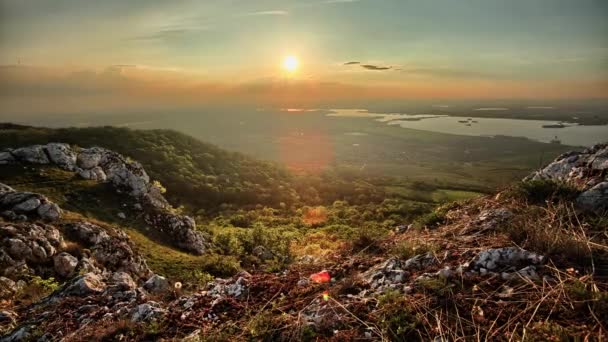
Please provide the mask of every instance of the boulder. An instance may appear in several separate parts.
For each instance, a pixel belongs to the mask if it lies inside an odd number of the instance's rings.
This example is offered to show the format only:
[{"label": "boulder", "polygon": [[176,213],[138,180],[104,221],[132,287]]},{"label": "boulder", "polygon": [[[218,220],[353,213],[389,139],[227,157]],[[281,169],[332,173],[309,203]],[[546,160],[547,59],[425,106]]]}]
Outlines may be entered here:
[{"label": "boulder", "polygon": [[105,290],[106,286],[101,276],[94,273],[87,273],[83,275],[76,278],[66,287],[64,291],[62,291],[62,295],[83,296],[100,293]]},{"label": "boulder", "polygon": [[46,151],[51,162],[56,165],[63,169],[71,171],[75,170],[76,164],[76,154],[72,150],[69,145],[61,143],[50,143],[45,146]]},{"label": "boulder", "polygon": [[36,164],[49,164],[50,161],[43,146],[41,145],[33,145],[33,146],[18,148],[11,152],[14,157],[19,161],[24,162]]},{"label": "boulder", "polygon": [[17,213],[27,213],[31,212],[35,210],[40,206],[42,202],[41,202],[40,198],[34,197],[33,197],[24,201],[13,206],[11,210]]},{"label": "boulder", "polygon": [[44,220],[50,221],[54,221],[59,219],[60,218],[62,214],[62,210],[60,208],[57,204],[50,202],[48,202],[41,205],[37,208],[37,213],[40,218]]},{"label": "boulder", "polygon": [[113,285],[118,287],[121,291],[125,291],[134,290],[137,288],[137,284],[128,273],[124,272],[116,272],[112,275],[111,279],[111,282]]},{"label": "boulder", "polygon": [[100,182],[104,182],[108,179],[105,173],[101,167],[97,166],[91,169],[79,169],[78,173],[81,177],[85,179],[92,180]]},{"label": "boulder", "polygon": [[153,213],[146,216],[146,221],[157,228],[157,229],[171,237],[175,245],[178,247],[194,254],[201,255],[206,251],[208,243],[202,232],[196,230],[196,223],[190,216],[177,215],[167,212],[162,211],[162,212]]},{"label": "boulder", "polygon": [[89,148],[83,149],[78,153],[77,158],[77,166],[83,169],[90,169],[94,168],[98,166],[108,150],[102,148],[96,147]]},{"label": "boulder", "polygon": [[160,293],[168,291],[170,289],[170,285],[168,280],[164,277],[156,274],[152,276],[144,283],[144,288],[150,292],[153,293]]},{"label": "boulder", "polygon": [[576,204],[580,207],[587,210],[594,211],[603,211],[608,210],[608,182],[603,182],[596,185],[590,189],[581,193],[576,200]]},{"label": "boulder", "polygon": [[3,151],[5,152],[0,152],[0,165],[3,165],[13,163],[16,161],[13,155],[9,152],[7,151]]},{"label": "boulder", "polygon": [[66,252],[62,252],[53,258],[54,266],[55,271],[62,277],[68,277],[72,275],[78,265],[78,259]]}]

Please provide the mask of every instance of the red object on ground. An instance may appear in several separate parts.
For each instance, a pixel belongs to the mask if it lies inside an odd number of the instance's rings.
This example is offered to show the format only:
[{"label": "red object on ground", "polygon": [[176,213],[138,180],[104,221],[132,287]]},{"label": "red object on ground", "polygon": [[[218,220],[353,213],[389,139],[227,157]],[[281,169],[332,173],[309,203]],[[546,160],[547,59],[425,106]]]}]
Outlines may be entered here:
[{"label": "red object on ground", "polygon": [[310,278],[313,281],[317,283],[326,283],[331,281],[331,277],[329,273],[326,271],[321,271],[321,272],[314,274],[311,275]]}]

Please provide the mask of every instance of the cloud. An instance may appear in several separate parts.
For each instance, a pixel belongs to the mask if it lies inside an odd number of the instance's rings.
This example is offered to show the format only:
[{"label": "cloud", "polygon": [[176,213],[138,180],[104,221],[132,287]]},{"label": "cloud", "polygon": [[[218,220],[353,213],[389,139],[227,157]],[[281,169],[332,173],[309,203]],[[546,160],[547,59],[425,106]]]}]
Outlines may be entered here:
[{"label": "cloud", "polygon": [[352,61],[344,63],[344,65],[356,65],[361,63],[357,61]]},{"label": "cloud", "polygon": [[416,76],[425,76],[438,78],[453,79],[504,79],[506,75],[502,75],[498,72],[491,72],[476,70],[463,69],[448,67],[427,67],[405,66],[403,67],[393,68],[393,70],[399,72]]},{"label": "cloud", "polygon": [[282,16],[289,15],[289,12],[284,10],[269,10],[267,11],[259,11],[247,13],[246,13],[241,16]]},{"label": "cloud", "polygon": [[154,32],[133,37],[130,39],[133,40],[149,41],[158,40],[164,40],[178,37],[199,31],[203,31],[203,29],[193,29],[180,28],[176,29],[165,29]]},{"label": "cloud", "polygon": [[361,67],[367,69],[367,70],[380,71],[389,70],[393,68],[389,66],[387,67],[368,64],[362,64]]}]

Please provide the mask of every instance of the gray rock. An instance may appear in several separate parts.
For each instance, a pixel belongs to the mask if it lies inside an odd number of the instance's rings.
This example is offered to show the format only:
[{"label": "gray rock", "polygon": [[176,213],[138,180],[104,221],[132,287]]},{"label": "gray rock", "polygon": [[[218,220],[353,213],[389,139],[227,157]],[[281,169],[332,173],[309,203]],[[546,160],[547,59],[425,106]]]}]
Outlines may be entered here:
[{"label": "gray rock", "polygon": [[76,154],[72,150],[69,145],[60,143],[48,143],[45,147],[51,162],[66,170],[73,171],[76,166]]},{"label": "gray rock", "polygon": [[131,317],[131,321],[136,322],[147,322],[158,319],[165,315],[167,311],[161,307],[159,303],[151,301],[143,304],[138,305],[133,311]]},{"label": "gray rock", "polygon": [[110,234],[103,228],[88,222],[79,222],[65,225],[64,228],[69,237],[81,243],[91,251],[91,255],[99,264],[112,271],[123,271],[141,277],[148,277],[151,273],[143,257],[135,252],[131,246],[131,242],[128,236],[124,232],[114,229],[107,228]]},{"label": "gray rock", "polygon": [[112,275],[111,280],[112,284],[119,287],[122,291],[134,290],[137,288],[137,284],[135,282],[129,274],[125,272],[116,272]]},{"label": "gray rock", "polygon": [[17,213],[27,213],[31,212],[35,210],[41,205],[41,201],[39,198],[33,197],[32,197],[21,203],[14,205],[12,209],[11,210]]},{"label": "gray rock", "polygon": [[120,212],[116,215],[121,219],[126,219],[126,214],[122,212]]},{"label": "gray rock", "polygon": [[536,271],[536,267],[534,266],[527,266],[515,272],[502,272],[501,277],[505,280],[522,279],[535,280],[539,280],[540,278],[537,272]]},{"label": "gray rock", "polygon": [[87,273],[74,279],[71,283],[62,293],[63,295],[84,296],[104,292],[106,285],[101,276],[94,273]]},{"label": "gray rock", "polygon": [[72,275],[78,265],[78,259],[66,252],[62,252],[53,258],[54,266],[55,271],[62,277],[68,277]]},{"label": "gray rock", "polygon": [[58,205],[54,203],[50,202],[46,202],[48,203],[41,204],[37,209],[37,213],[43,220],[52,221],[58,220],[62,215],[62,211]]},{"label": "gray rock", "polygon": [[390,258],[384,262],[371,268],[362,274],[363,279],[369,283],[372,288],[380,290],[384,287],[394,287],[399,284],[403,284],[409,276],[411,274],[404,270],[401,262],[395,258]]},{"label": "gray rock", "polygon": [[229,296],[233,297],[238,298],[248,293],[248,281],[245,277],[241,276],[235,281],[233,283],[232,280],[216,279],[212,284],[211,290],[209,292],[210,295],[217,297]]},{"label": "gray rock", "polygon": [[496,271],[512,269],[525,265],[539,265],[546,261],[544,257],[535,253],[527,251],[517,247],[506,247],[504,248],[489,249],[478,254],[469,267],[472,270],[479,270],[484,269],[488,271]]},{"label": "gray rock", "polygon": [[43,146],[39,145],[33,145],[33,146],[18,148],[12,151],[12,155],[19,161],[24,162],[36,164],[49,164],[50,162],[45,151],[44,150]]},{"label": "gray rock", "polygon": [[80,169],[79,168],[78,173],[81,177],[85,179],[92,180],[100,182],[104,182],[107,180],[107,176],[101,167],[97,166],[91,169]]},{"label": "gray rock", "polygon": [[608,144],[599,144],[580,152],[572,152],[561,155],[548,165],[542,169],[525,178],[524,180],[539,180],[543,179],[566,183],[572,185],[577,188],[582,192],[576,201],[577,205],[583,209],[594,211],[601,211],[608,208],[608,194],[607,186],[608,178],[605,171],[608,169]]},{"label": "gray rock", "polygon": [[83,149],[78,153],[77,160],[77,164],[80,168],[87,169],[91,169],[97,167],[107,152],[105,149],[97,147],[93,147],[91,148]]},{"label": "gray rock", "polygon": [[607,182],[603,182],[596,185],[590,189],[582,193],[578,196],[576,200],[576,204],[580,207],[587,210],[596,211],[602,211],[608,209],[608,180]]},{"label": "gray rock", "polygon": [[437,260],[432,252],[428,252],[424,254],[417,255],[405,261],[404,269],[416,269],[420,270],[432,266],[437,263]]},{"label": "gray rock", "polygon": [[178,247],[194,254],[201,255],[207,250],[208,243],[202,232],[196,230],[196,223],[191,217],[187,216],[177,215],[167,212],[160,212],[153,214],[147,215],[146,220],[147,222],[168,235],[173,239],[175,245]]},{"label": "gray rock", "polygon": [[6,240],[6,244],[8,248],[8,252],[13,258],[18,260],[31,259],[32,257],[32,251],[30,247],[26,243],[20,239],[16,238],[10,238]]},{"label": "gray rock", "polygon": [[170,285],[168,280],[165,277],[158,275],[155,274],[147,280],[144,284],[144,288],[152,293],[160,293],[168,291],[170,289]]},{"label": "gray rock", "polygon": [[16,161],[12,154],[10,152],[4,151],[6,152],[0,152],[0,165],[4,165],[15,162]]}]

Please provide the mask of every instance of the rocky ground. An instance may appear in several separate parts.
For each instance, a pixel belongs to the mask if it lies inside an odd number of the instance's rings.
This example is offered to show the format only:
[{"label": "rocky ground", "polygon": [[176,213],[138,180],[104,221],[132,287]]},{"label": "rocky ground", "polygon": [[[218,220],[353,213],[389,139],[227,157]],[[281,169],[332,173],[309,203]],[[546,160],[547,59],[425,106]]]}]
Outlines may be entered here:
[{"label": "rocky ground", "polygon": [[[1,341],[75,341],[182,340],[191,341],[252,340],[282,341],[301,340],[436,340],[562,340],[573,337],[582,340],[605,340],[608,326],[608,223],[605,216],[608,205],[608,145],[599,145],[582,152],[564,155],[529,177],[525,182],[490,196],[437,208],[435,220],[423,228],[399,227],[387,239],[364,241],[362,249],[347,246],[323,257],[304,256],[279,273],[243,271],[230,278],[211,280],[203,291],[191,291],[151,271],[123,232],[97,221],[62,220],[63,210],[43,196],[0,185],[0,329]],[[189,218],[174,214],[138,164],[108,150],[94,148],[75,151],[68,145],[50,144],[0,152],[0,163],[51,163],[90,179],[109,182],[139,200],[150,223],[176,237],[177,246],[195,253],[204,253],[206,241]]]}]

